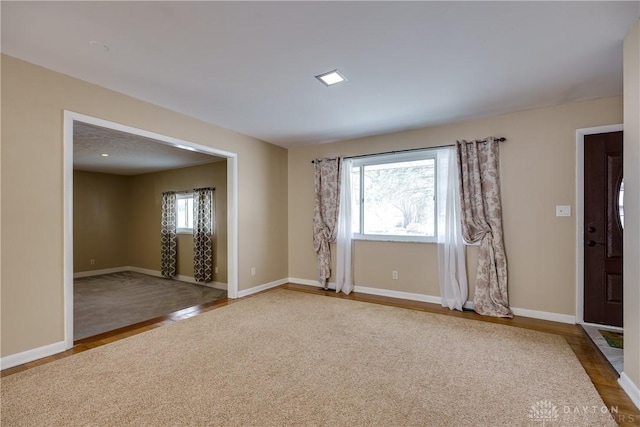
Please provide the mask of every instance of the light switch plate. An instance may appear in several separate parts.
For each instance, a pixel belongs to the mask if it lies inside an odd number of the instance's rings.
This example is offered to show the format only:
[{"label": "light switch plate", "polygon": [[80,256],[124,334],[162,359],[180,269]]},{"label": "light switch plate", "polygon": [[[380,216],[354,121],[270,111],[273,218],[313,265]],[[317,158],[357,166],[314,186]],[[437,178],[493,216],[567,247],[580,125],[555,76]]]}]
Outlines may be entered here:
[{"label": "light switch plate", "polygon": [[556,216],[559,217],[570,217],[571,215],[571,206],[567,205],[557,205],[556,208]]}]

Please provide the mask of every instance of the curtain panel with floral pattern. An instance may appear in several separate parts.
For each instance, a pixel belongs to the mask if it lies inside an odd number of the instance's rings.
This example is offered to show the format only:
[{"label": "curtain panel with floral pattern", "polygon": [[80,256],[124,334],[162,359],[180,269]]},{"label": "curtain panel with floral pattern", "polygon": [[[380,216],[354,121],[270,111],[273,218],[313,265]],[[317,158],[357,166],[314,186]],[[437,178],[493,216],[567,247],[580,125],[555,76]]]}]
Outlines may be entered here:
[{"label": "curtain panel with floral pattern", "polygon": [[323,287],[327,287],[327,281],[331,275],[331,258],[330,243],[336,241],[340,196],[340,183],[342,162],[341,158],[314,159],[315,202],[313,224],[313,240],[314,248],[317,254],[317,280]]},{"label": "curtain panel with floral pattern", "polygon": [[502,215],[500,193],[499,160],[499,143],[493,137],[482,141],[457,141],[457,150],[463,238],[469,243],[480,242],[480,246],[474,296],[474,310],[480,314],[498,317],[513,317],[508,301],[507,284],[507,263],[503,240]]}]

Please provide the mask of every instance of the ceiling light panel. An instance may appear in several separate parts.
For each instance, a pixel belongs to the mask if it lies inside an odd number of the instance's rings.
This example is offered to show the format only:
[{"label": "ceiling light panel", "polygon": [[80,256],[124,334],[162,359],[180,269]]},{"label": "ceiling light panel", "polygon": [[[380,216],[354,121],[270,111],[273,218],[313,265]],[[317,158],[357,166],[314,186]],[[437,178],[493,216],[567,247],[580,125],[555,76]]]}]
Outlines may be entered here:
[{"label": "ceiling light panel", "polygon": [[347,81],[346,76],[342,75],[337,69],[332,71],[315,76],[316,78],[328,87],[341,82]]}]

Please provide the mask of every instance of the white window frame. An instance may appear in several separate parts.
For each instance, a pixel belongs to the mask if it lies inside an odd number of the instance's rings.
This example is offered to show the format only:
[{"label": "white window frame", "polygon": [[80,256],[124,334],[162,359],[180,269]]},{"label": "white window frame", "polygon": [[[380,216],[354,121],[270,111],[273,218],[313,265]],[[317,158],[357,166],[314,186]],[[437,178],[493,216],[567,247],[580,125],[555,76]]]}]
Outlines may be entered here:
[{"label": "white window frame", "polygon": [[[193,192],[189,192],[187,193],[177,193],[176,196],[176,213],[175,211],[176,219],[176,223],[178,223],[178,216],[177,205],[179,200],[192,199],[194,198],[194,194]],[[193,234],[193,227],[189,228],[181,228],[177,227],[176,229],[176,233],[179,234]]]},{"label": "white window frame", "polygon": [[[407,152],[402,152],[354,158],[352,161],[353,168],[360,167],[359,179],[360,183],[359,188],[361,193],[355,196],[360,200],[359,218],[360,232],[353,234],[353,238],[357,240],[379,241],[402,242],[437,243],[438,233],[438,220],[437,215],[438,211],[437,196],[438,186],[437,175],[437,149],[426,149]],[[425,160],[434,159],[434,236],[428,236],[385,235],[375,234],[364,234],[364,167],[374,165]]]}]

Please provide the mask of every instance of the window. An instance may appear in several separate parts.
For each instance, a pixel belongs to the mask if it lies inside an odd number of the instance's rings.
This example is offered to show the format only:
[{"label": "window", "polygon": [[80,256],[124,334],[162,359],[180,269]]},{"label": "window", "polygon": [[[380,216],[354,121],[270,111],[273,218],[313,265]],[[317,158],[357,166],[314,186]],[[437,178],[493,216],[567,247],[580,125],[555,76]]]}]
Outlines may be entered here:
[{"label": "window", "polygon": [[354,159],[351,178],[353,199],[352,206],[352,228],[355,238],[373,240],[412,241],[433,242],[437,241],[436,188],[436,150],[426,150],[417,152],[395,154]]},{"label": "window", "polygon": [[193,193],[182,193],[176,195],[176,229],[177,233],[193,233]]},{"label": "window", "polygon": [[621,227],[622,228],[624,229],[624,180],[621,180],[621,181],[618,192],[618,215]]}]

